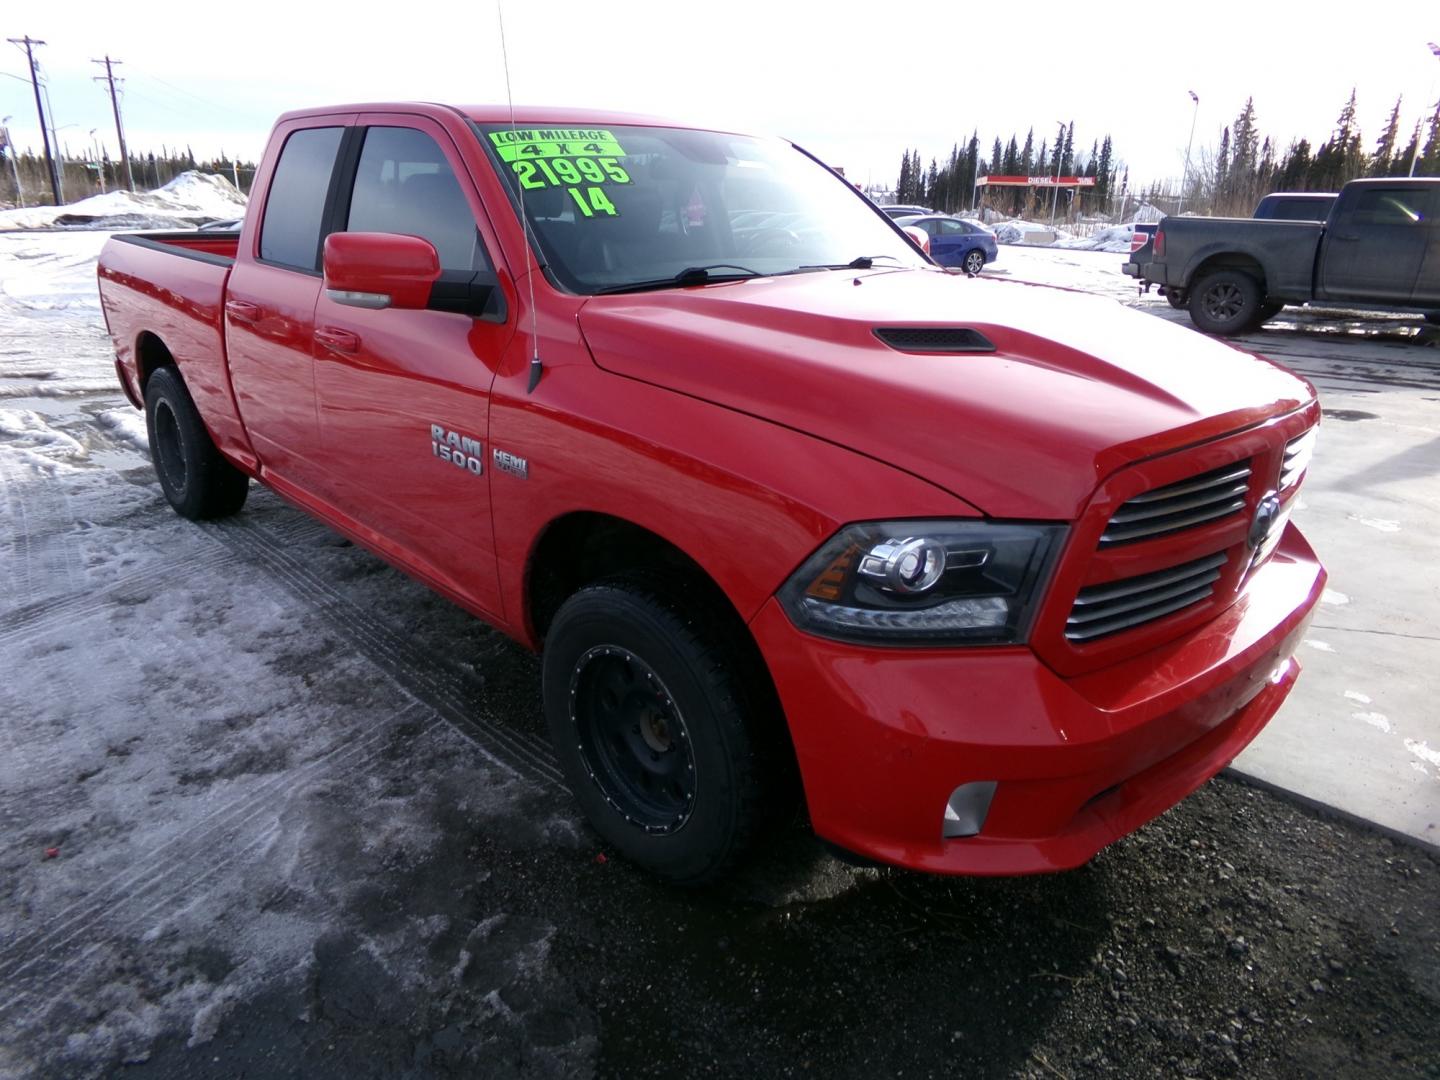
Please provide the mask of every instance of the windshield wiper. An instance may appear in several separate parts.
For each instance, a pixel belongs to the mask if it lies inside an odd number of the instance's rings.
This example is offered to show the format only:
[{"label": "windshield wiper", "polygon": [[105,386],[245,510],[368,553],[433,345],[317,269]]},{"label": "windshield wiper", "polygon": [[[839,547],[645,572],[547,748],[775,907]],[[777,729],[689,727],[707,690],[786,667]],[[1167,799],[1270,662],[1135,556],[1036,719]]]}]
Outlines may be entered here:
[{"label": "windshield wiper", "polygon": [[862,255],[844,264],[807,264],[796,268],[795,272],[818,270],[861,270],[871,268],[876,259],[888,259],[898,262],[902,261],[895,256],[887,254]]},{"label": "windshield wiper", "polygon": [[[605,287],[595,291],[594,295],[603,295],[693,286],[719,282],[741,280],[754,277],[767,276],[758,271],[735,264],[718,263],[688,267],[671,277]],[[718,274],[713,271],[726,270],[734,272]]]}]

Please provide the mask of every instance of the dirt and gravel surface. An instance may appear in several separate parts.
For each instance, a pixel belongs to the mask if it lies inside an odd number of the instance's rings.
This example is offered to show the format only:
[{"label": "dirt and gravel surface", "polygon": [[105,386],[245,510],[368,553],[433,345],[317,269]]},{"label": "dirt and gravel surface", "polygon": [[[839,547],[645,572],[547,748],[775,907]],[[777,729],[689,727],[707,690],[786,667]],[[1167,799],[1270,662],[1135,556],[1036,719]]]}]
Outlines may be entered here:
[{"label": "dirt and gravel surface", "polygon": [[[0,576],[0,1077],[783,1076],[1440,1077],[1440,861],[1424,850],[1224,777],[1076,873],[1020,880],[949,880],[845,865],[828,857],[799,820],[787,823],[740,877],[704,892],[673,891],[610,859],[579,819],[544,741],[536,659],[260,489],[237,519],[197,527],[165,508],[110,376],[103,329],[71,281],[89,257],[66,240],[14,248],[27,267],[56,265],[53,287],[11,290],[0,260]],[[1337,378],[1374,361],[1341,349]]]}]

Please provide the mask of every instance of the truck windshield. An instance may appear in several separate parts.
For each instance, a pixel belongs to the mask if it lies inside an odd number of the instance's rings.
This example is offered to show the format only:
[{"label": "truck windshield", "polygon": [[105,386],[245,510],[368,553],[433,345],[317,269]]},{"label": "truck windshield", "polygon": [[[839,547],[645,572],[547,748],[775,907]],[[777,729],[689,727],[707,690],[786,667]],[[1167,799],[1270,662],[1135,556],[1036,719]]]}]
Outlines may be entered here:
[{"label": "truck windshield", "polygon": [[657,127],[545,128],[481,125],[480,131],[530,221],[543,260],[560,285],[581,294],[683,285],[742,277],[867,265],[916,267],[929,265],[845,180],[783,141],[696,130]]}]

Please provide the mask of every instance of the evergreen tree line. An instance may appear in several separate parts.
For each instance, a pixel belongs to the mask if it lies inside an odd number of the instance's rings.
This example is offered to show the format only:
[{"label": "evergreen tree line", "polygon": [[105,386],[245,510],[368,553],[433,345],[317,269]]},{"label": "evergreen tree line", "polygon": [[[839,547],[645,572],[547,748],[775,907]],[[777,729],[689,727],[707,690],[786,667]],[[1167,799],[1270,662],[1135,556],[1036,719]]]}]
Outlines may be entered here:
[{"label": "evergreen tree line", "polygon": [[[1202,214],[1249,216],[1262,195],[1277,191],[1336,191],[1352,178],[1409,176],[1425,176],[1440,176],[1440,100],[1430,107],[1430,116],[1419,118],[1406,138],[1401,129],[1403,99],[1397,99],[1381,134],[1369,150],[1356,118],[1356,94],[1353,89],[1329,136],[1316,146],[1304,138],[1293,139],[1282,152],[1277,141],[1261,134],[1252,97],[1222,132],[1217,149],[1202,149],[1192,162],[1181,193],[1184,209]],[[1049,212],[1054,196],[1050,189],[975,188],[976,175],[1074,175],[1095,177],[1095,187],[1059,193],[1059,214],[1069,219],[1096,213],[1118,214],[1123,193],[1174,211],[1182,199],[1156,182],[1143,192],[1130,190],[1128,171],[1116,156],[1110,135],[1093,142],[1089,154],[1074,151],[1074,122],[1060,125],[1052,142],[1041,141],[1037,150],[1033,127],[1022,142],[1013,134],[1006,143],[996,137],[987,156],[982,155],[976,131],[964,145],[956,143],[944,163],[934,158],[925,166],[917,149],[903,152],[894,202],[929,206],[940,212],[954,213],[986,206],[1005,214],[1028,217]]]},{"label": "evergreen tree line", "polygon": [[1397,98],[1382,133],[1369,151],[1356,119],[1357,98],[1353,88],[1328,138],[1316,147],[1304,138],[1292,140],[1286,150],[1280,154],[1272,138],[1260,136],[1253,99],[1249,98],[1234,122],[1223,129],[1217,151],[1203,154],[1198,167],[1193,163],[1186,187],[1186,204],[1199,212],[1230,216],[1248,216],[1262,195],[1277,191],[1337,192],[1348,180],[1366,177],[1402,177],[1411,174],[1412,162],[1415,176],[1440,176],[1440,102],[1436,102],[1428,119],[1419,118],[1406,139],[1401,132],[1402,98]]},{"label": "evergreen tree line", "polygon": [[[242,162],[225,155],[209,160],[197,159],[188,147],[183,151],[162,147],[161,153],[131,154],[131,168],[137,192],[159,188],[183,172],[193,170],[221,175],[235,183],[238,176],[240,191],[248,193],[256,168],[254,162]],[[10,151],[0,152],[0,204],[16,206],[24,205],[29,207],[54,204],[49,170],[43,155],[27,150],[12,156]],[[127,188],[124,162],[104,155],[96,162],[61,153],[56,158],[57,171],[60,175],[62,202],[71,203],[101,192]],[[20,191],[15,187],[18,172]]]},{"label": "evergreen tree line", "polygon": [[1086,176],[1095,178],[1095,187],[1061,191],[1058,197],[1058,213],[1069,218],[1103,210],[1122,184],[1128,183],[1128,174],[1119,176],[1110,134],[1093,141],[1089,154],[1075,151],[1074,122],[1058,125],[1053,143],[1042,138],[1037,149],[1033,127],[1027,133],[1022,144],[1014,133],[1007,142],[995,138],[987,156],[982,153],[976,131],[963,146],[957,142],[944,163],[932,158],[927,169],[917,149],[904,152],[894,202],[929,206],[940,212],[953,213],[983,205],[1009,215],[1029,216],[1039,210],[1049,210],[1056,199],[1053,190],[1000,187],[975,188],[977,175]]}]

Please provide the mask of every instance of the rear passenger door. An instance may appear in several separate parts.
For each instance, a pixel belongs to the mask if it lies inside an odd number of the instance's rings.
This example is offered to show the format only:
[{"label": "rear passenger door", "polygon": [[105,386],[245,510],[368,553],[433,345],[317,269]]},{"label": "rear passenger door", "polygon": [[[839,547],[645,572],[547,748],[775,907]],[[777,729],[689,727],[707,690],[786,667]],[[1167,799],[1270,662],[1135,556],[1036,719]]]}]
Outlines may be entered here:
[{"label": "rear passenger door", "polygon": [[1319,295],[1323,299],[1356,300],[1402,305],[1411,301],[1424,257],[1433,214],[1434,189],[1364,183],[1343,192],[1323,241]]},{"label": "rear passenger door", "polygon": [[257,220],[228,280],[224,318],[227,359],[238,408],[251,442],[271,482],[313,492],[320,478],[312,345],[314,309],[321,289],[320,253],[332,205],[340,150],[351,115],[293,121],[277,130],[274,140],[280,149],[267,183],[262,177],[263,201],[249,209]]},{"label": "rear passenger door", "polygon": [[[479,317],[442,311],[358,308],[339,304],[321,293],[316,310],[316,388],[326,473],[337,503],[371,543],[432,582],[486,612],[500,613],[490,505],[488,423],[490,389],[502,354],[514,331],[498,291],[492,314]],[[342,185],[335,231],[395,233],[424,237],[436,247],[443,273],[450,276],[496,269],[491,252],[498,250],[471,180],[449,135],[436,123],[416,116],[373,114],[360,117],[353,170]]]}]

